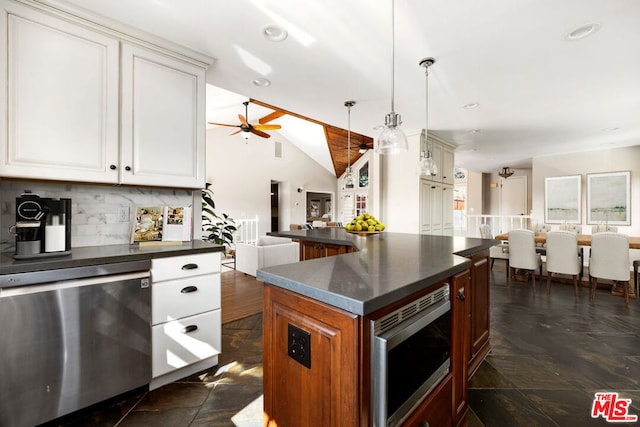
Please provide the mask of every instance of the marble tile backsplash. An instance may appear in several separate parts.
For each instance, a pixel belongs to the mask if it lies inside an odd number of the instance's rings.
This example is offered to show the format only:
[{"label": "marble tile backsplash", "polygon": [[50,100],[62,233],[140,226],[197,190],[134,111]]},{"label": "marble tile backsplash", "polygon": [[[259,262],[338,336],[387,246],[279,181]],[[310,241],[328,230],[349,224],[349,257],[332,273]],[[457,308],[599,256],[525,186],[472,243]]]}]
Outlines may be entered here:
[{"label": "marble tile backsplash", "polygon": [[[196,203],[200,203],[200,190],[195,190],[139,187],[40,182],[0,181],[0,251],[12,251],[16,240],[9,233],[9,227],[15,223],[15,199],[26,190],[30,190],[41,197],[66,198],[72,199],[72,247],[93,246],[130,243],[132,222],[131,218],[136,206],[162,206],[166,205],[193,206],[195,197]],[[125,222],[119,215],[124,208],[127,214]]]}]

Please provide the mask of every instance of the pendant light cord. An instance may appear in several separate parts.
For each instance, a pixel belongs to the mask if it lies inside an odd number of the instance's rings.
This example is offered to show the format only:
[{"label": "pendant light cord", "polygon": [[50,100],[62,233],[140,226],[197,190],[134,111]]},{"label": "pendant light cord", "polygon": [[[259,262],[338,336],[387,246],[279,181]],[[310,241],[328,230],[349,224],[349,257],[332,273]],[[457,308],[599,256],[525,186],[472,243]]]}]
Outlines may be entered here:
[{"label": "pendant light cord", "polygon": [[392,0],[392,13],[391,11],[392,19],[392,72],[391,81],[392,79],[391,86],[392,90],[391,99],[391,112],[395,112],[394,107],[395,80],[394,76],[395,70],[395,5],[395,0]]},{"label": "pendant light cord", "polygon": [[347,172],[349,173],[351,172],[350,167],[351,144],[351,138],[350,123],[351,105],[347,105],[348,111],[348,165]]},{"label": "pendant light cord", "polygon": [[425,140],[426,150],[425,157],[429,157],[428,134],[428,129],[429,107],[429,101],[428,103],[429,98],[428,94],[429,90],[428,81],[428,65],[425,68],[425,79],[426,89],[425,94],[426,92],[425,101]]}]

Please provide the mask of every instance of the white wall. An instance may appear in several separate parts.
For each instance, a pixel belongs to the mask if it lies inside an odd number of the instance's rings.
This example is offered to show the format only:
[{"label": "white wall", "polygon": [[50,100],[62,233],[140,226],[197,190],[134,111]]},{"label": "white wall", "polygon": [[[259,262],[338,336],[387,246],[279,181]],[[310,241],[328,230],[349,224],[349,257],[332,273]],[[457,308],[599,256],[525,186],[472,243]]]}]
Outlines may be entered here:
[{"label": "white wall", "polygon": [[[274,132],[269,140],[253,135],[247,142],[239,135],[230,136],[232,128],[216,128],[207,130],[206,163],[207,182],[211,183],[217,212],[229,214],[232,218],[241,219],[259,217],[259,236],[271,231],[271,180],[280,182],[280,212],[279,229],[288,230],[290,223],[304,223],[306,219],[306,191],[337,193],[337,178],[288,141]],[[275,158],[275,141],[282,142],[282,158]],[[303,187],[305,191],[298,193],[297,187]]]},{"label": "white wall", "polygon": [[380,205],[382,211],[378,219],[384,223],[387,231],[418,234],[420,230],[420,179],[416,172],[417,165],[420,157],[420,132],[407,134],[409,148],[407,152],[390,155],[380,156]]},{"label": "white wall", "polygon": [[632,147],[545,157],[538,157],[533,159],[532,187],[532,215],[536,218],[544,219],[544,209],[545,203],[544,198],[545,178],[550,177],[576,175],[582,175],[582,185],[581,210],[583,231],[587,234],[591,233],[591,225],[586,225],[587,213],[586,209],[587,185],[586,177],[588,173],[599,173],[625,171],[631,171],[631,226],[618,227],[620,232],[630,235],[640,235],[640,146]]}]

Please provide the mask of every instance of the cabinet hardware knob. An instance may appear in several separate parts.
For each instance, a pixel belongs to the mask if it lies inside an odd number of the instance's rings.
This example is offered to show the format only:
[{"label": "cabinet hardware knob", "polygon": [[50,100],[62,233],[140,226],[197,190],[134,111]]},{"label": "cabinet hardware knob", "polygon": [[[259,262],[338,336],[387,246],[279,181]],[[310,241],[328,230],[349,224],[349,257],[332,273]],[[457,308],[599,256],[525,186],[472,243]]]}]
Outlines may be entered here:
[{"label": "cabinet hardware knob", "polygon": [[131,171],[131,167],[130,166],[126,166],[125,169],[127,171]]},{"label": "cabinet hardware knob", "polygon": [[197,325],[189,325],[182,329],[182,333],[190,333],[195,331],[199,328],[198,327]]},{"label": "cabinet hardware knob", "polygon": [[430,187],[433,189],[434,189],[437,187],[435,186]]},{"label": "cabinet hardware knob", "polygon": [[181,267],[182,270],[191,270],[196,269],[198,268],[198,264],[192,263],[188,263],[190,264],[186,264]]},{"label": "cabinet hardware knob", "polygon": [[181,293],[191,293],[196,291],[199,289],[195,286],[187,286],[181,290]]},{"label": "cabinet hardware knob", "polygon": [[458,295],[456,297],[458,300],[463,301],[465,300],[465,296],[462,294]]},{"label": "cabinet hardware knob", "polygon": [[112,170],[116,170],[117,166],[116,168],[116,165],[112,164],[108,167]]}]

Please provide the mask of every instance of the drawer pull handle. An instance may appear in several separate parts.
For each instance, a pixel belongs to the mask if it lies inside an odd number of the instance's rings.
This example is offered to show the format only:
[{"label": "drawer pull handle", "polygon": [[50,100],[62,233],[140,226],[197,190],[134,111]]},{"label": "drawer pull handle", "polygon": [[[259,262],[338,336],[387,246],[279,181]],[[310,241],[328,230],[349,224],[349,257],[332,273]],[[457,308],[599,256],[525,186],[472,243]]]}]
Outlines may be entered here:
[{"label": "drawer pull handle", "polygon": [[195,331],[199,328],[198,327],[197,325],[190,325],[183,328],[182,333],[190,333]]},{"label": "drawer pull handle", "polygon": [[191,270],[196,269],[198,268],[198,264],[192,263],[188,263],[190,264],[186,264],[181,267],[182,270]]},{"label": "drawer pull handle", "polygon": [[195,286],[187,286],[181,290],[181,293],[185,294],[186,293],[190,293],[195,292],[199,289]]}]

